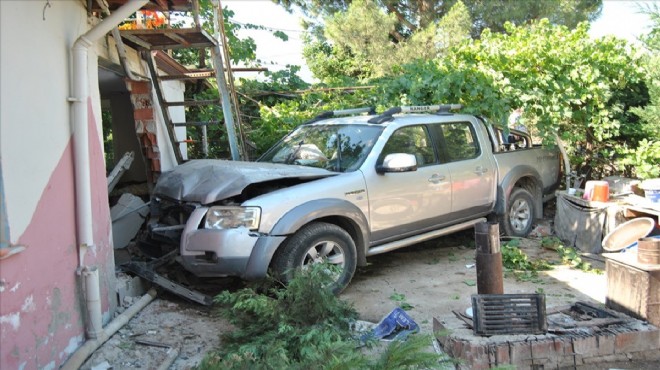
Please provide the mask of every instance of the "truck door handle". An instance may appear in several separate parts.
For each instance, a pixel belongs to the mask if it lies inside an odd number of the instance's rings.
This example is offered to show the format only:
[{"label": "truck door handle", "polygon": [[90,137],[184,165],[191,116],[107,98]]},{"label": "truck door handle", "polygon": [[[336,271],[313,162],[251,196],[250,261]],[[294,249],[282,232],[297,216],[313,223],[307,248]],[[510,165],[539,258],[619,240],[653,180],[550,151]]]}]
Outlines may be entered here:
[{"label": "truck door handle", "polygon": [[488,169],[481,166],[478,166],[474,172],[475,173],[478,175],[482,175],[487,172],[488,172]]},{"label": "truck door handle", "polygon": [[429,182],[437,184],[445,180],[446,178],[444,175],[434,174],[428,179]]}]

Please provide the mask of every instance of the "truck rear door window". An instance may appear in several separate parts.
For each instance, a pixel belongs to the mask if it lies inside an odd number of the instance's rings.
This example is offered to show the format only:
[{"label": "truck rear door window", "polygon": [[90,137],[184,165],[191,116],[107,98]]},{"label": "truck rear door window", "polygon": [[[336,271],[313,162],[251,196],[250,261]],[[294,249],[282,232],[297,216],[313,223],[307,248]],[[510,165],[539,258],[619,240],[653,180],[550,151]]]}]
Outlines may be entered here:
[{"label": "truck rear door window", "polygon": [[480,149],[473,129],[471,124],[466,122],[459,122],[455,123],[449,123],[441,124],[442,133],[444,140],[446,152],[450,162],[459,161],[478,157],[480,153]]}]

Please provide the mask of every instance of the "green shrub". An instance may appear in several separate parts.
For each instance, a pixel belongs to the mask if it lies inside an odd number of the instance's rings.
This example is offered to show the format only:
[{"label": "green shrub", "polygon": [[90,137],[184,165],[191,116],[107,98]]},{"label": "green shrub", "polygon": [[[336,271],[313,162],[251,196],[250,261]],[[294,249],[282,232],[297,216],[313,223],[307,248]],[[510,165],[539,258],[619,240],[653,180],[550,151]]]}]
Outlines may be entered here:
[{"label": "green shrub", "polygon": [[430,350],[430,336],[413,335],[404,342],[393,342],[379,358],[372,359],[361,352],[359,342],[351,328],[358,314],[351,305],[335,296],[325,287],[332,281],[323,263],[298,272],[290,283],[284,288],[276,281],[271,279],[261,284],[234,292],[225,291],[215,298],[220,314],[235,326],[235,330],[223,334],[221,347],[209,353],[200,365],[199,369],[398,369],[438,368],[440,357]]}]

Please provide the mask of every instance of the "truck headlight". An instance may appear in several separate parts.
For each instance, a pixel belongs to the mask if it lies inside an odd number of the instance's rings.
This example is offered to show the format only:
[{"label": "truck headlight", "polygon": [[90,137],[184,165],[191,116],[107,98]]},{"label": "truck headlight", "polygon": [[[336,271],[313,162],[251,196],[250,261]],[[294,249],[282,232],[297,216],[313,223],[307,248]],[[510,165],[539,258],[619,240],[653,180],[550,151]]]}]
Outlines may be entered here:
[{"label": "truck headlight", "polygon": [[206,215],[204,226],[207,229],[231,229],[240,227],[244,227],[250,230],[257,230],[260,222],[260,215],[261,211],[259,207],[230,207],[219,206],[209,208]]}]

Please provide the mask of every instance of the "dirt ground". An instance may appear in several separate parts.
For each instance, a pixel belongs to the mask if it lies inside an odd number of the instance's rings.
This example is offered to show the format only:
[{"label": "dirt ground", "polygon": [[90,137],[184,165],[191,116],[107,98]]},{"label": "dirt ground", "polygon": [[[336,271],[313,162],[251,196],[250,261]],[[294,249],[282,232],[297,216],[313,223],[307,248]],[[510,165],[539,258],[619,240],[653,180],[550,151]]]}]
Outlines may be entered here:
[{"label": "dirt ground", "polygon": [[[433,317],[451,314],[452,310],[464,311],[471,306],[470,295],[477,293],[473,229],[382,255],[371,257],[368,266],[358,270],[352,282],[341,297],[354,305],[363,321],[377,322],[399,305],[407,306],[409,315],[420,325],[422,333],[431,333]],[[169,358],[177,356],[170,369],[190,369],[195,367],[207,352],[220,345],[219,334],[231,328],[225,321],[215,316],[212,310],[190,303],[169,295],[161,295],[138,314],[123,328],[90,357],[81,369],[156,369]],[[606,275],[572,269],[567,266],[557,266],[553,270],[540,272],[539,278],[532,281],[521,281],[505,273],[504,293],[545,293],[547,309],[580,301],[604,304],[606,292]],[[522,240],[520,248],[532,258],[557,259],[557,253],[540,247],[540,238]],[[617,364],[617,368],[657,368],[660,364]],[[168,348],[136,343],[140,339],[172,346]],[[596,260],[590,260],[594,267],[604,270],[604,264]],[[606,369],[611,367],[604,365],[588,369]]]}]

